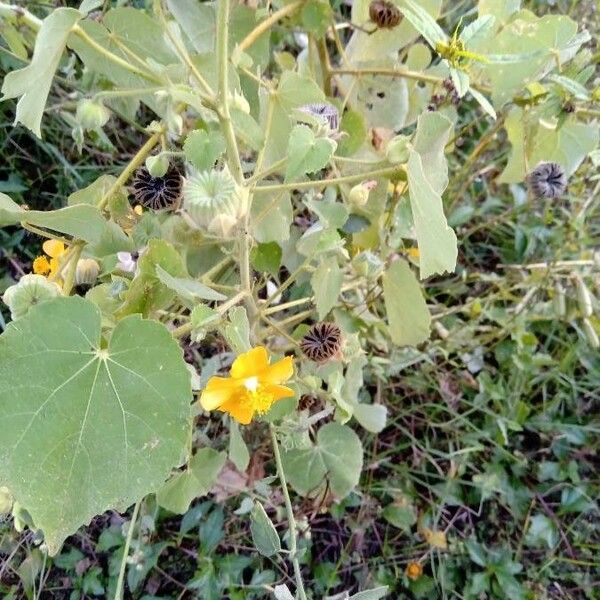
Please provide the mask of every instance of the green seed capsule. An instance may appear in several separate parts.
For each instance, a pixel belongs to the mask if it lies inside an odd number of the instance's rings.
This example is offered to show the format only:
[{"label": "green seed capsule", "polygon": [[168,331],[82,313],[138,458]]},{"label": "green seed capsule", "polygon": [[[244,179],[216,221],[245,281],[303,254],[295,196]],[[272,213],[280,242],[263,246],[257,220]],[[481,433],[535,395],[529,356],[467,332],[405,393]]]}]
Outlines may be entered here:
[{"label": "green seed capsule", "polygon": [[563,287],[560,282],[556,282],[554,288],[554,294],[553,303],[556,316],[562,318],[566,316],[566,302],[565,291]]},{"label": "green seed capsule", "polygon": [[584,332],[589,343],[592,348],[596,349],[600,348],[600,340],[596,331],[594,327],[589,319],[585,318],[582,322]]},{"label": "green seed capsule", "polygon": [[590,317],[593,313],[593,304],[592,297],[591,293],[580,275],[575,276],[577,291],[577,295],[579,308],[581,312],[584,317]]}]

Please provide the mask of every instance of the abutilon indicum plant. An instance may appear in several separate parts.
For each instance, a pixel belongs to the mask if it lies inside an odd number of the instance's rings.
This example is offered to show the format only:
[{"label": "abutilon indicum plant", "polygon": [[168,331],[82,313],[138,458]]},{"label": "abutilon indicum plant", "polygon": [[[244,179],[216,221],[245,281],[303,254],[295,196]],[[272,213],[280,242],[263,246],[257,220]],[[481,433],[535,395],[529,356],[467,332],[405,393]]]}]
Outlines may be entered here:
[{"label": "abutilon indicum plant", "polygon": [[[20,226],[46,240],[31,270],[3,294],[13,319],[0,338],[0,484],[17,522],[39,533],[50,556],[58,552],[66,538],[103,511],[133,509],[134,522],[142,500],[152,494],[163,509],[182,515],[195,499],[209,492],[228,456],[242,470],[249,464],[244,432],[251,425],[272,441],[274,463],[287,514],[286,549],[264,506],[257,500],[250,514],[252,536],[259,553],[291,561],[295,583],[278,591],[280,599],[313,597],[299,562],[296,524],[289,489],[302,496],[344,498],[359,482],[363,465],[362,430],[376,434],[386,426],[386,409],[366,389],[394,348],[416,346],[429,339],[432,320],[422,281],[455,271],[460,244],[443,211],[449,179],[447,156],[455,151],[461,106],[470,106],[492,124],[472,156],[504,130],[511,148],[497,184],[530,183],[532,197],[552,199],[566,193],[568,178],[598,143],[597,92],[588,85],[594,73],[586,32],[565,16],[537,17],[514,1],[479,0],[478,10],[451,32],[438,23],[443,0],[358,0],[335,10],[326,0],[281,0],[251,4],[227,0],[156,0],[108,9],[106,1],[84,0],[79,8],[56,8],[42,20],[25,8],[1,3],[2,34],[13,53],[27,64],[8,73],[2,84],[3,99],[18,98],[15,122],[42,138],[45,106],[56,74],[73,85],[76,108],[61,110],[81,151],[112,120],[138,124],[145,138],[127,165],[110,165],[94,183],[71,194],[57,211],[30,210],[0,193],[0,226]],[[184,347],[213,334],[227,342],[220,359],[190,366],[184,359]],[[209,419],[221,421],[225,442],[195,435],[196,425]],[[127,545],[116,596],[123,592]],[[386,588],[377,588],[367,597],[382,598]],[[594,334],[587,307],[582,319]]]}]

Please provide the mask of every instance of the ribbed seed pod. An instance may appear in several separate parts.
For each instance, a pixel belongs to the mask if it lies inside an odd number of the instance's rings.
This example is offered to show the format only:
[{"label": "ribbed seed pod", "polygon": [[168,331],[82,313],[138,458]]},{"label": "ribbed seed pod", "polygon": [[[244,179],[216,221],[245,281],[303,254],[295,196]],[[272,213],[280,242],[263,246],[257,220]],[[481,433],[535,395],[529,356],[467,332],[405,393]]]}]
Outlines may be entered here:
[{"label": "ribbed seed pod", "polygon": [[542,162],[528,175],[527,180],[531,192],[538,198],[556,198],[562,195],[566,191],[567,185],[567,179],[563,167],[557,163],[553,162]]},{"label": "ribbed seed pod", "polygon": [[170,167],[163,177],[153,177],[145,167],[137,169],[132,185],[132,192],[137,202],[146,207],[154,210],[167,209],[172,208],[177,205],[181,195],[182,185],[182,178],[179,170],[175,167]]},{"label": "ribbed seed pod", "polygon": [[85,258],[78,261],[76,267],[75,280],[77,285],[84,285],[91,286],[96,282],[100,269],[98,262],[96,260],[89,258]]},{"label": "ribbed seed pod", "polygon": [[222,224],[226,223],[228,232],[233,232],[233,221],[237,221],[246,214],[247,206],[247,196],[246,191],[238,187],[227,170],[219,171],[214,170],[199,173],[188,178],[184,184],[183,193],[183,206],[191,218],[198,227],[214,234],[224,233]]},{"label": "ribbed seed pod", "polygon": [[340,328],[336,324],[328,322],[321,322],[313,325],[301,341],[300,346],[302,351],[309,359],[319,363],[325,362],[330,359],[339,357],[341,349],[342,336]]},{"label": "ribbed seed pod", "polygon": [[22,276],[19,282],[7,288],[2,298],[5,304],[9,307],[12,319],[16,320],[24,316],[33,307],[43,302],[61,295],[61,289],[57,284],[38,274],[27,274]]},{"label": "ribbed seed pod", "polygon": [[372,22],[376,24],[378,28],[389,29],[396,27],[402,19],[401,13],[398,7],[394,4],[386,0],[373,0],[369,6],[369,15]]}]

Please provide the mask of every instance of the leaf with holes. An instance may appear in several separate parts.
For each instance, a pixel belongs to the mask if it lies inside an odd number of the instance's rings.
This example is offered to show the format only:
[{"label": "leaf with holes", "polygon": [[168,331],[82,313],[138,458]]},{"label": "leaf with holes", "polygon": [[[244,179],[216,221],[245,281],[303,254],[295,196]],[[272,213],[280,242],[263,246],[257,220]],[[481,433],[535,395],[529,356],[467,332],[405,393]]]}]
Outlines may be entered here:
[{"label": "leaf with holes", "polygon": [[183,462],[190,434],[192,397],[189,374],[179,347],[165,327],[136,315],[120,320],[107,343],[102,339],[100,310],[89,301],[76,297],[56,299],[37,306],[17,322],[10,324],[0,338],[0,486],[6,486],[14,497],[30,514],[36,527],[43,531],[50,554],[56,555],[65,539],[93,517],[109,509],[125,510],[128,506],[161,487],[172,469]]}]

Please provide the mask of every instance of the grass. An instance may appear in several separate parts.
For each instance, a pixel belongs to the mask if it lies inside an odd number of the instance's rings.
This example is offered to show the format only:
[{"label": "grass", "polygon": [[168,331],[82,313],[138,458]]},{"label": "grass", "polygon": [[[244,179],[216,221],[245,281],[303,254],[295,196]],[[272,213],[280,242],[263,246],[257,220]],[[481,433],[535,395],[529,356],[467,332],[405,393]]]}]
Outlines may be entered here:
[{"label": "grass", "polygon": [[[493,136],[490,120],[471,118],[472,107],[460,108],[466,128],[452,159],[450,188],[445,196],[447,212],[460,240],[460,263],[455,275],[428,281],[426,293],[435,318],[434,336],[422,350],[373,349],[369,357],[367,389],[389,408],[390,421],[380,435],[363,434],[365,468],[359,489],[338,505],[327,495],[311,500],[293,498],[301,527],[302,566],[316,598],[388,584],[391,598],[595,598],[600,574],[598,512],[598,408],[600,397],[600,355],[590,344],[577,316],[577,296],[573,275],[580,271],[598,294],[598,265],[593,253],[600,243],[600,206],[597,172],[588,160],[570,180],[568,198],[550,203],[527,201],[521,186],[498,186],[493,182],[506,160],[507,140]],[[249,427],[247,441],[254,452],[247,474],[229,469],[214,499],[197,501],[182,519],[161,511],[151,497],[144,501],[134,535],[127,582],[133,598],[259,599],[268,597],[275,584],[294,580],[285,562],[260,559],[253,549],[243,499],[247,491],[269,500],[277,521],[282,502],[272,496],[266,476],[273,472],[263,428]],[[4,598],[50,599],[112,597],[127,531],[127,518],[111,512],[95,520],[68,541],[58,558],[46,558],[35,535],[28,530],[19,533],[7,516],[0,523],[0,592]],[[13,126],[14,103],[0,104],[1,151],[0,190],[35,208],[56,208],[69,195],[135,152],[139,137],[116,124],[107,134],[114,145],[110,150],[98,139],[79,154],[58,108],[45,120],[44,142]],[[41,241],[18,229],[1,229],[0,287],[28,271]],[[533,1],[533,10],[580,11],[585,3],[563,2],[553,6]],[[207,340],[192,355],[208,358],[222,351],[218,340]],[[561,317],[555,308],[558,281],[566,291],[567,312]],[[420,562],[425,572],[414,582],[405,576],[408,562]],[[198,434],[218,438],[217,424],[201,420]],[[59,108],[68,93],[59,86],[52,103]],[[543,263],[542,267],[511,267]]]}]

